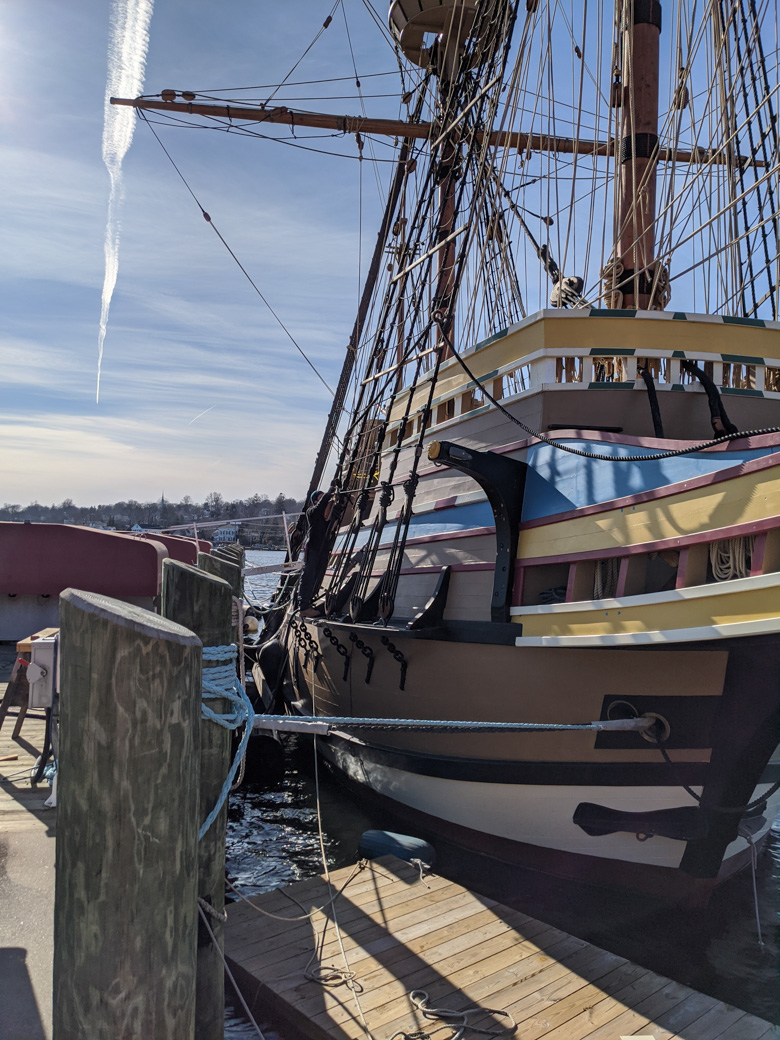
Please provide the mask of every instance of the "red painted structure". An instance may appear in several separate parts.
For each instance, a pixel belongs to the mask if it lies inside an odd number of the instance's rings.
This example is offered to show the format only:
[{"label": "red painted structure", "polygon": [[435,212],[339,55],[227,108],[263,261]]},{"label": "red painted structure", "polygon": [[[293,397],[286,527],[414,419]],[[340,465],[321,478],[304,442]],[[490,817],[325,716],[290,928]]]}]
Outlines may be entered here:
[{"label": "red painted structure", "polygon": [[201,540],[196,541],[190,538],[153,532],[134,533],[125,533],[124,537],[129,537],[152,540],[165,546],[169,557],[180,562],[196,565],[198,552],[211,553],[212,542]]},{"label": "red painted structure", "polygon": [[121,598],[144,598],[159,595],[162,560],[170,554],[162,541],[131,537],[120,533],[67,525],[0,522],[0,595],[58,596],[64,589],[71,587]]}]

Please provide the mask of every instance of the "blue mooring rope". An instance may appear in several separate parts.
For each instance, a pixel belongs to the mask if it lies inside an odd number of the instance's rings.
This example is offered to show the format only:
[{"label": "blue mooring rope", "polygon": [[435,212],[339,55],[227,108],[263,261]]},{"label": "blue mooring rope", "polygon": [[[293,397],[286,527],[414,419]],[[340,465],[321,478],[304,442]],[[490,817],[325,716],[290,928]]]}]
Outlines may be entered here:
[{"label": "blue mooring rope", "polygon": [[[235,663],[238,651],[235,644],[221,646],[203,647],[202,658],[204,662],[226,662],[222,664],[202,669],[202,717],[224,728],[234,731],[245,722],[245,729],[231,767],[216,803],[198,832],[201,840],[218,815],[226,801],[235,776],[245,752],[253,727],[255,715],[250,701],[236,674]],[[227,700],[233,707],[232,712],[223,714],[216,713],[204,702],[218,699]]]}]

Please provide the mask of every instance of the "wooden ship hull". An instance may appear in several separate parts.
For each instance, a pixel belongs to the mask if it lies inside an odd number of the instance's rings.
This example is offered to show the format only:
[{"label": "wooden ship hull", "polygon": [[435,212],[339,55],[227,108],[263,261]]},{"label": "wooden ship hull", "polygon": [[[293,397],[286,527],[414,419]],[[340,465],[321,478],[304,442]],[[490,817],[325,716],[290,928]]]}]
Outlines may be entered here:
[{"label": "wooden ship hull", "polygon": [[[483,733],[343,732],[320,741],[324,757],[353,784],[409,816],[410,825],[507,861],[555,875],[704,903],[715,886],[746,863],[766,836],[780,804],[771,788],[780,778],[780,434],[760,433],[641,466],[564,454],[536,438],[519,438],[513,422],[475,400],[473,385],[455,364],[426,436],[434,463],[422,466],[392,616],[385,627],[364,623],[333,607],[324,619],[296,619],[287,638],[294,702],[317,715],[567,724],[645,715],[658,718],[654,734],[580,732]],[[481,383],[491,385],[507,411],[544,430],[557,423],[556,440],[599,455],[673,452],[707,438],[707,399],[698,385],[680,381],[680,355],[714,366],[714,378],[739,425],[770,426],[780,403],[773,370],[780,355],[780,326],[766,322],[733,326],[692,317],[660,324],[633,316],[569,315],[545,313],[464,355]],[[502,550],[506,519],[486,483],[442,460],[441,443],[467,454],[512,460],[526,471],[514,551]],[[638,354],[665,374],[664,416],[671,435],[660,442],[642,429],[648,402],[634,368]],[[324,582],[348,573],[346,516]],[[390,524],[386,546],[380,540],[367,599],[382,581],[393,536]],[[525,388],[502,396],[506,374],[523,370]],[[350,548],[356,568],[368,533],[365,522]],[[726,387],[736,367],[750,387]],[[608,430],[583,429],[586,410]],[[610,374],[593,394],[596,365]],[[413,431],[418,417],[412,405],[404,423]],[[604,341],[604,325],[621,352]],[[567,370],[582,377],[566,383]]]}]

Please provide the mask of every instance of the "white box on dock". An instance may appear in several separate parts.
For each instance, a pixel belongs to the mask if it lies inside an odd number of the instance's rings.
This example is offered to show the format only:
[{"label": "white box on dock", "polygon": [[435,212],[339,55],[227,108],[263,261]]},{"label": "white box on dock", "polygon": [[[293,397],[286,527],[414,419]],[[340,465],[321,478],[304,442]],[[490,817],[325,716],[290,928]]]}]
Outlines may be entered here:
[{"label": "white box on dock", "polygon": [[53,636],[34,640],[31,645],[31,659],[27,671],[27,675],[29,686],[29,708],[52,708],[56,685],[58,637]]}]

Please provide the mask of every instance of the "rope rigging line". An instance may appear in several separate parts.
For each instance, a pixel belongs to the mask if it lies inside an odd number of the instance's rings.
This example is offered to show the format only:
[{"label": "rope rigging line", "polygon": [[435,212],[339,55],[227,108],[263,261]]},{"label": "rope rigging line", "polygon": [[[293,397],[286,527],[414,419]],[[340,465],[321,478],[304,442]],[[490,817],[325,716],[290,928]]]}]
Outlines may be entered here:
[{"label": "rope rigging line", "polygon": [[294,64],[290,70],[267,99],[266,103],[270,102],[311,50],[324,32],[332,22],[333,16],[341,0],[336,0],[330,12],[310,43],[304,50],[300,57]]},{"label": "rope rigging line", "polygon": [[[358,73],[346,11],[346,7],[343,0],[337,0],[341,7],[350,56],[354,73],[354,79],[360,103],[361,113],[365,119],[367,116],[365,101]],[[378,195],[381,201],[382,191],[378,168],[373,150],[374,139],[366,134],[366,138],[369,142]],[[362,140],[361,135],[357,133],[356,138],[359,150],[359,158],[362,160]],[[362,209],[362,161],[359,168],[361,173],[360,204]],[[359,250],[362,245],[362,222],[359,243]]]},{"label": "rope rigging line", "polygon": [[[410,526],[424,440],[432,412],[432,404],[440,367],[445,355],[446,332],[452,323],[457,295],[463,278],[470,245],[479,224],[479,213],[488,189],[487,171],[490,161],[486,134],[479,149],[474,148],[477,130],[494,124],[507,62],[516,8],[512,4],[503,10],[503,16],[481,8],[472,38],[481,49],[479,73],[471,78],[467,54],[461,64],[447,94],[441,115],[441,126],[459,125],[458,144],[443,142],[439,161],[442,169],[439,179],[442,198],[453,198],[453,213],[465,213],[463,204],[469,181],[460,174],[460,150],[464,145],[475,166],[473,195],[467,211],[468,221],[456,255],[447,261],[446,257],[440,260],[433,294],[434,320],[439,326],[441,338],[434,352],[434,363],[429,375],[428,393],[421,413],[410,473],[403,484],[405,502],[397,519],[379,594],[379,616],[386,620],[392,614]],[[479,86],[484,81],[499,85],[499,90],[487,91]],[[376,551],[365,556],[366,570],[372,569]]]},{"label": "rope rigging line", "polygon": [[[212,125],[204,126],[186,119],[173,113],[169,114],[158,112],[158,118],[145,117],[149,125],[161,125],[231,134],[235,136],[250,137],[313,153],[357,162],[361,160],[358,155],[316,148],[303,144],[304,140],[343,139],[352,135],[344,131],[324,132],[310,132],[304,136],[293,133],[290,138],[267,134],[251,129],[259,120],[243,123],[224,123],[216,119],[212,119]],[[371,159],[374,164],[392,164],[396,161],[391,158],[375,158]],[[365,139],[377,142],[376,136],[366,134]]]},{"label": "rope rigging line", "polygon": [[200,210],[203,217],[212,228],[221,242],[288,338],[332,397],[335,393],[294,338],[275,311],[224,238],[205,209],[202,205],[146,116],[143,110],[138,110],[180,178]]},{"label": "rope rigging line", "polygon": [[243,1007],[244,1011],[255,1030],[260,1040],[265,1040],[265,1036],[253,1016],[239,986],[238,985],[231,971],[224,954],[221,943],[218,940],[208,920],[208,916],[199,900],[198,909],[203,924],[207,931],[213,945],[223,965],[224,970],[230,981]]},{"label": "rope rigging line", "polygon": [[[469,46],[484,38],[479,75],[473,74],[468,58],[462,62],[452,84],[444,83],[439,126],[458,126],[458,153],[465,145],[474,179],[474,188],[461,173],[459,156],[450,156],[453,145],[438,141],[427,167],[424,182],[418,181],[417,203],[402,253],[398,257],[399,274],[388,282],[377,328],[379,332],[367,372],[382,370],[391,342],[386,338],[402,315],[406,328],[405,342],[415,368],[414,385],[420,386],[425,357],[413,353],[424,345],[434,326],[424,305],[427,286],[442,314],[450,314],[464,273],[468,247],[465,235],[459,253],[440,259],[434,285],[431,273],[436,251],[423,254],[415,264],[410,263],[435,221],[433,206],[437,183],[442,193],[452,195],[454,212],[462,212],[466,191],[474,191],[469,208],[473,224],[479,224],[479,206],[488,187],[484,172],[488,150],[484,140],[475,160],[475,135],[479,129],[493,124],[500,91],[479,89],[482,82],[501,84],[509,50],[509,28],[491,12],[481,11],[485,34],[475,28]],[[389,372],[383,385],[372,392],[367,379],[362,382],[356,404],[360,421],[352,424],[336,469],[338,486],[351,491],[355,476],[366,497],[378,464],[393,401],[401,391],[403,366],[399,372]],[[444,357],[441,348],[433,350],[433,368],[423,377],[429,380],[427,399],[417,434],[412,471],[403,483],[407,501],[394,523],[395,529],[381,592],[384,614],[392,603],[409,526],[420,458],[439,366]],[[361,566],[351,608],[358,611],[371,575],[381,533],[387,521],[386,509],[390,499],[385,491],[381,508],[374,520],[368,546],[363,546]],[[369,404],[380,401],[392,382],[396,386],[381,415]],[[403,439],[400,435],[391,462],[391,477],[384,485],[390,490]],[[347,551],[357,536],[358,522],[354,521],[344,547]],[[350,553],[345,551],[337,566],[344,578]],[[412,398],[408,395],[402,425],[408,422]],[[510,22],[514,12],[506,8],[502,17]],[[423,94],[418,94],[417,113],[421,111]],[[373,464],[365,466],[370,455]],[[338,580],[330,588],[341,586]],[[403,304],[408,299],[409,312]],[[363,407],[367,396],[369,407]]]},{"label": "rope rigging line", "polygon": [[[224,94],[240,91],[278,90],[283,84],[272,83],[237,87],[209,88],[191,91],[198,96],[212,100],[220,100]],[[342,76],[338,77],[328,77],[317,79],[298,81],[285,80],[286,86],[298,86],[313,85],[324,83],[351,81],[353,77],[349,76]],[[387,72],[371,73],[365,74],[363,78],[374,78],[397,75],[396,69]],[[142,98],[149,98],[158,97],[160,94],[139,95]],[[240,100],[254,101],[258,99],[250,98]]]}]

